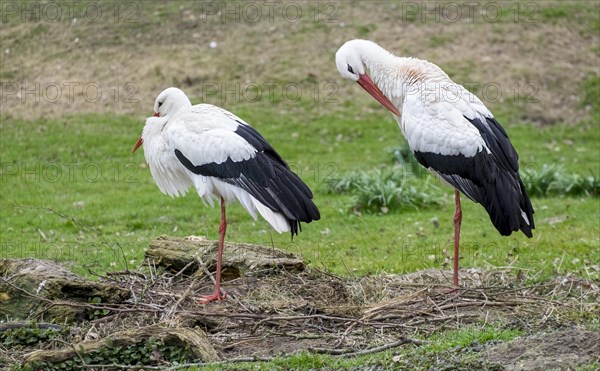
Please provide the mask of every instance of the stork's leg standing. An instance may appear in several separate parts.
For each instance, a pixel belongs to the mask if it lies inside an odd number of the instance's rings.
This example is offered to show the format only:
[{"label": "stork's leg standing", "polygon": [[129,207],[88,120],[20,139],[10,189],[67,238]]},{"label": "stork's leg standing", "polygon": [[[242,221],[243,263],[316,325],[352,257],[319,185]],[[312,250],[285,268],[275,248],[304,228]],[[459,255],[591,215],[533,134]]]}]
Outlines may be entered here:
[{"label": "stork's leg standing", "polygon": [[222,255],[224,246],[224,242],[227,224],[226,222],[225,201],[221,196],[221,222],[219,228],[219,238],[217,256],[216,283],[215,291],[212,295],[208,295],[202,296],[203,300],[199,304],[204,304],[216,300],[221,300],[227,297],[227,292],[221,292],[220,286],[222,265]]},{"label": "stork's leg standing", "polygon": [[459,277],[458,273],[459,265],[459,250],[460,230],[462,218],[462,212],[460,202],[460,194],[458,190],[455,190],[455,212],[453,220],[454,220],[454,250],[453,273],[453,284],[456,289],[459,284]]}]

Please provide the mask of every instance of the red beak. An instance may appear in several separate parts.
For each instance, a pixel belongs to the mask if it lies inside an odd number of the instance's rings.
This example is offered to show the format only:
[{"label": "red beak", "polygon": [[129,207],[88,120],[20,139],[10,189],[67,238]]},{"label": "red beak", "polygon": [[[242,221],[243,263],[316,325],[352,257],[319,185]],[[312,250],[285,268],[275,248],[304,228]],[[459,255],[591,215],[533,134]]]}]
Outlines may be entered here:
[{"label": "red beak", "polygon": [[142,145],[143,141],[142,137],[140,137],[136,143],[132,151],[132,153],[135,153],[138,148]]},{"label": "red beak", "polygon": [[381,91],[374,83],[371,79],[367,74],[360,74],[357,83],[380,103],[394,114],[400,117],[400,112],[394,105]]},{"label": "red beak", "polygon": [[[139,147],[143,144],[143,140],[141,136],[136,143],[132,151],[132,153],[135,153]],[[153,117],[160,117],[160,114],[158,112],[154,112],[156,113],[153,113]]]}]

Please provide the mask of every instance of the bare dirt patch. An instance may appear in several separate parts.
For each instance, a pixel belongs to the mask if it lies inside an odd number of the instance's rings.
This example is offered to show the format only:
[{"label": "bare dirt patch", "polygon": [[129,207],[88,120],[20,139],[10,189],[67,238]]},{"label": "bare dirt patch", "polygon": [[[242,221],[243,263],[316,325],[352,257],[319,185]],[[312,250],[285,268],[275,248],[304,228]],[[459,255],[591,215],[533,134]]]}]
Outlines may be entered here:
[{"label": "bare dirt patch", "polygon": [[510,342],[492,347],[485,352],[484,358],[492,362],[504,365],[509,369],[530,370],[553,369],[563,369],[572,368],[581,364],[600,361],[600,333],[578,329],[565,330],[547,333],[542,333],[514,340]]}]

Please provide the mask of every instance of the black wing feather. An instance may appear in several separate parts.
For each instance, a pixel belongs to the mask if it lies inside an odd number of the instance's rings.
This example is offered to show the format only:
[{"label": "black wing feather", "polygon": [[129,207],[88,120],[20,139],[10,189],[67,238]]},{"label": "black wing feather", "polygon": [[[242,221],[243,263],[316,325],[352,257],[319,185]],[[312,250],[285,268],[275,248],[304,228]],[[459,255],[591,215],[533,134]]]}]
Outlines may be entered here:
[{"label": "black wing feather", "polygon": [[320,218],[319,210],[312,201],[313,195],[308,186],[294,173],[290,169],[287,164],[273,148],[255,129],[248,125],[241,123],[235,132],[257,149],[255,156],[249,159],[241,161],[233,161],[230,157],[223,163],[209,163],[201,165],[195,165],[179,150],[175,149],[175,155],[186,168],[196,174],[218,178],[223,181],[241,188],[248,192],[260,202],[273,211],[282,213],[289,222],[292,235],[297,234],[301,229],[300,222],[309,223]]},{"label": "black wing feather", "polygon": [[507,135],[504,129],[495,118],[486,117],[484,122],[479,118],[470,119],[465,117],[471,124],[477,128],[483,139],[493,155],[497,158],[498,162],[503,168],[510,169],[514,171],[518,171],[518,155]]},{"label": "black wing feather", "polygon": [[[534,211],[518,172],[518,156],[501,125],[493,118],[487,118],[485,124],[478,118],[471,120],[467,118],[479,131],[491,153],[483,149],[471,158],[463,155],[444,155],[428,152],[413,152],[417,161],[427,168],[431,168],[445,180],[463,193],[472,200],[483,205],[488,213],[493,224],[502,235],[509,235],[514,231],[521,230],[527,237],[532,237],[532,230],[535,226],[533,217]],[[527,221],[522,217],[521,209],[525,214]]]}]

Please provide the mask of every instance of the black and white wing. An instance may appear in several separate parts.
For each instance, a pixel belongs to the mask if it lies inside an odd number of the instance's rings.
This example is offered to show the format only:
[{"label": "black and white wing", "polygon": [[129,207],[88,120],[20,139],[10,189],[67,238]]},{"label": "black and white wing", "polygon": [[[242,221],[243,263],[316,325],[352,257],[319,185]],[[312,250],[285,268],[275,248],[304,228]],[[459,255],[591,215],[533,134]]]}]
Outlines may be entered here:
[{"label": "black and white wing", "polygon": [[[218,194],[228,200],[237,199],[255,217],[255,209],[279,231],[289,230],[294,235],[301,229],[300,222],[309,222],[320,219],[319,211],[312,201],[313,194],[306,184],[299,178],[260,133],[233,114],[212,105],[203,104],[192,107],[189,113],[179,116],[169,132],[175,155],[186,169],[199,177],[193,181],[201,197]],[[287,222],[286,228],[277,220],[282,218]]]},{"label": "black and white wing", "polygon": [[437,173],[443,179],[458,189],[472,200],[484,206],[497,230],[503,235],[509,235],[514,231],[521,230],[526,236],[531,237],[534,226],[533,215],[534,211],[518,172],[518,156],[503,128],[479,99],[461,87],[460,94],[453,97],[451,92],[444,92],[445,99],[439,99],[441,92],[439,86],[427,92],[407,96],[404,103],[401,127],[418,162]]}]

